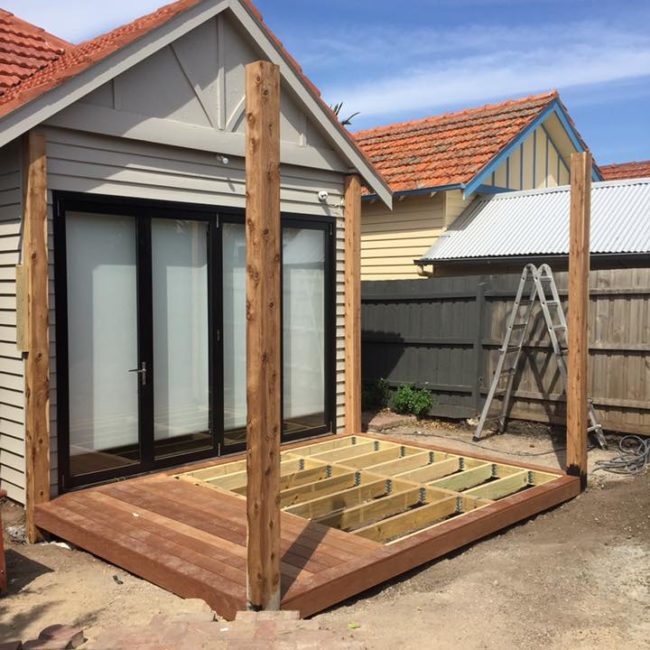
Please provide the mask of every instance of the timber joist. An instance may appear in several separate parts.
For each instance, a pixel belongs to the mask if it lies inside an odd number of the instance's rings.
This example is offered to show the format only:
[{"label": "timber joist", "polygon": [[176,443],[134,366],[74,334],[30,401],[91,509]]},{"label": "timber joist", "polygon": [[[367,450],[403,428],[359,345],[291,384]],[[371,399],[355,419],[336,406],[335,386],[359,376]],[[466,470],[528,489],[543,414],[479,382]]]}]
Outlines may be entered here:
[{"label": "timber joist", "polygon": [[[420,447],[362,436],[346,436],[287,450],[281,453],[280,505],[285,512],[377,542],[388,544],[488,505],[506,497],[556,479],[556,475],[512,465],[441,451],[425,450]],[[246,493],[246,470],[244,461],[236,461],[177,475],[176,478],[244,497]]]}]

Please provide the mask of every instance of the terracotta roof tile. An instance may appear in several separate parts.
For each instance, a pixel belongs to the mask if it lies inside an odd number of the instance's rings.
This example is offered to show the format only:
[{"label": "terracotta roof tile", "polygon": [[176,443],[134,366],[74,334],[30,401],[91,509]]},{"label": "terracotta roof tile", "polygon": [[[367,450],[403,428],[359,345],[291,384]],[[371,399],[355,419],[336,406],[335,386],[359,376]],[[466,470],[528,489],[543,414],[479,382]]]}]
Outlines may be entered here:
[{"label": "terracotta roof tile", "polygon": [[601,165],[600,170],[605,180],[613,180],[639,178],[650,178],[650,159],[643,161],[637,161],[605,165]]},{"label": "terracotta roof tile", "polygon": [[23,82],[61,57],[66,51],[74,46],[20,19],[8,12],[0,9],[0,103]]},{"label": "terracotta roof tile", "polygon": [[353,134],[362,149],[388,181],[393,191],[397,192],[468,183],[506,146],[531,123],[554,101],[560,99],[557,90],[529,97],[437,116],[360,131]]}]

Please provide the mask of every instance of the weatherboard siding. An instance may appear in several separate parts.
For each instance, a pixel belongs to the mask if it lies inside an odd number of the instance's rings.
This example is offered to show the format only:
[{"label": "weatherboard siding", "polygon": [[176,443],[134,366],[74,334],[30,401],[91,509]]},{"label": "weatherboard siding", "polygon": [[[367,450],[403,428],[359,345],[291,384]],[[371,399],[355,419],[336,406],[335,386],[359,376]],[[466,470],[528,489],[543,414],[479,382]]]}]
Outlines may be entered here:
[{"label": "weatherboard siding", "polygon": [[483,184],[511,190],[530,189],[542,189],[569,183],[569,169],[567,161],[547,129],[542,124],[528,136],[523,143],[517,146],[495,171]]},{"label": "weatherboard siding", "polygon": [[[49,228],[52,233],[53,192],[62,191],[241,208],[245,208],[245,172],[243,159],[231,159],[225,172],[210,154],[55,128],[47,128]],[[2,277],[9,277],[2,300],[0,332],[4,332],[0,348],[0,371],[3,381],[0,397],[0,472],[3,488],[7,489],[11,498],[24,503],[24,470],[23,363],[15,349],[15,266],[19,258],[17,236],[20,226],[20,203],[19,172],[0,173],[0,195],[9,205],[0,205],[0,228],[10,224],[11,236],[0,237],[0,246],[7,241],[7,247],[0,252]],[[335,217],[336,223],[336,428],[342,431],[345,417],[344,318],[344,221],[342,206],[344,187],[343,175],[328,171],[282,166],[281,208],[283,212],[306,215]],[[51,494],[57,494],[57,400],[55,344],[56,340],[53,237],[49,235],[51,375],[50,401],[51,421]],[[325,189],[329,194],[327,206],[318,200],[318,191]]]},{"label": "weatherboard siding", "polygon": [[413,263],[414,259],[421,257],[444,230],[445,224],[445,205],[444,194],[438,193],[433,196],[408,197],[394,202],[392,212],[379,202],[364,202],[362,208],[361,255],[362,280],[411,279],[418,277],[417,268]]},{"label": "weatherboard siding", "polygon": [[9,498],[24,503],[25,493],[24,369],[22,355],[16,348],[16,265],[21,261],[22,235],[21,223],[22,205],[22,189],[21,156],[19,144],[15,141],[0,150],[0,488],[6,490]]}]

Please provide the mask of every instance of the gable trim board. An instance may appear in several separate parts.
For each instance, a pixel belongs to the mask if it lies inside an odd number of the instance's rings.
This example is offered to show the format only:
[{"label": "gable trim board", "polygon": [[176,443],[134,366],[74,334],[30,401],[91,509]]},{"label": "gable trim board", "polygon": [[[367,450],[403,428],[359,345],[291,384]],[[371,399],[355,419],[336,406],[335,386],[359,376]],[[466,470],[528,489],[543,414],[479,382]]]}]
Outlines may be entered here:
[{"label": "gable trim board", "polygon": [[[140,62],[225,10],[229,11],[270,61],[279,65],[282,78],[290,92],[313,118],[326,136],[334,145],[350,166],[348,171],[357,170],[370,188],[387,206],[391,205],[392,194],[388,186],[360,151],[350,136],[302,78],[298,76],[294,67],[253,13],[251,8],[240,0],[204,0],[184,10],[142,36],[120,48],[57,86],[39,95],[0,118],[0,147],[40,124]],[[243,137],[239,151],[243,152]],[[292,155],[285,148],[284,155]],[[136,137],[132,132],[125,137]],[[298,164],[306,165],[302,159]],[[137,139],[145,136],[140,133]]]},{"label": "gable trim board", "polygon": [[[505,147],[466,185],[462,185],[458,188],[463,190],[465,198],[470,198],[484,182],[487,177],[497,170],[500,165],[513,153],[517,146],[522,145],[530,134],[535,134],[538,127],[543,126],[545,121],[552,115],[557,116],[572,144],[580,152],[585,151],[585,147],[570,123],[564,109],[556,98],[545,110],[526,127]],[[592,180],[597,181],[602,180],[602,176],[595,165],[592,169]],[[547,137],[551,139],[547,131]],[[535,161],[535,155],[532,160]]]}]

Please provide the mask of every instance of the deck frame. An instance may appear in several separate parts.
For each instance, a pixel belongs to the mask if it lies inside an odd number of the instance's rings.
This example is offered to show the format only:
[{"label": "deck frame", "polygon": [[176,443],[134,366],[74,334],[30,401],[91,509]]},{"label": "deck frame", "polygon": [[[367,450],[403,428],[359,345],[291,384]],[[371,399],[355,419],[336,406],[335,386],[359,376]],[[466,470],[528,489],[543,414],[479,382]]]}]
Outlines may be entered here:
[{"label": "deck frame", "polygon": [[[215,476],[228,474],[225,465],[239,462],[244,456],[235,456],[71,493],[36,507],[36,520],[39,527],[183,597],[203,597],[219,614],[229,619],[246,606],[246,499],[241,495],[187,476],[182,480],[175,477],[182,473]],[[547,482],[491,502],[486,500],[480,486],[462,495],[464,513],[411,534],[407,522],[403,527],[404,536],[381,543],[396,528],[395,520],[372,521],[350,533],[293,514],[285,509],[281,514],[282,546],[282,608],[299,610],[302,616],[311,615],[416,567],[578,495],[580,491],[580,479],[541,466],[507,463],[491,456],[471,454],[476,468],[491,464],[511,466],[516,469],[483,485],[485,492],[518,480],[534,480],[537,475],[552,476]],[[413,484],[393,476],[396,488],[382,506],[382,499],[340,509],[342,519],[359,525],[359,511],[390,510],[399,499],[413,500]],[[334,450],[350,444],[349,436],[332,436],[282,447],[285,454],[305,449],[305,457],[317,464],[316,454],[310,455],[305,447],[326,443]],[[364,433],[363,438],[377,441],[380,447],[395,444],[432,452],[435,458],[459,456],[457,451],[421,443],[406,443]],[[431,486],[432,512],[442,501],[455,508],[456,495],[442,486]],[[366,468],[358,470],[362,485],[384,480]],[[415,515],[425,512],[420,508],[410,511]],[[302,489],[308,483],[288,489]],[[407,521],[411,513],[400,515]]]}]

